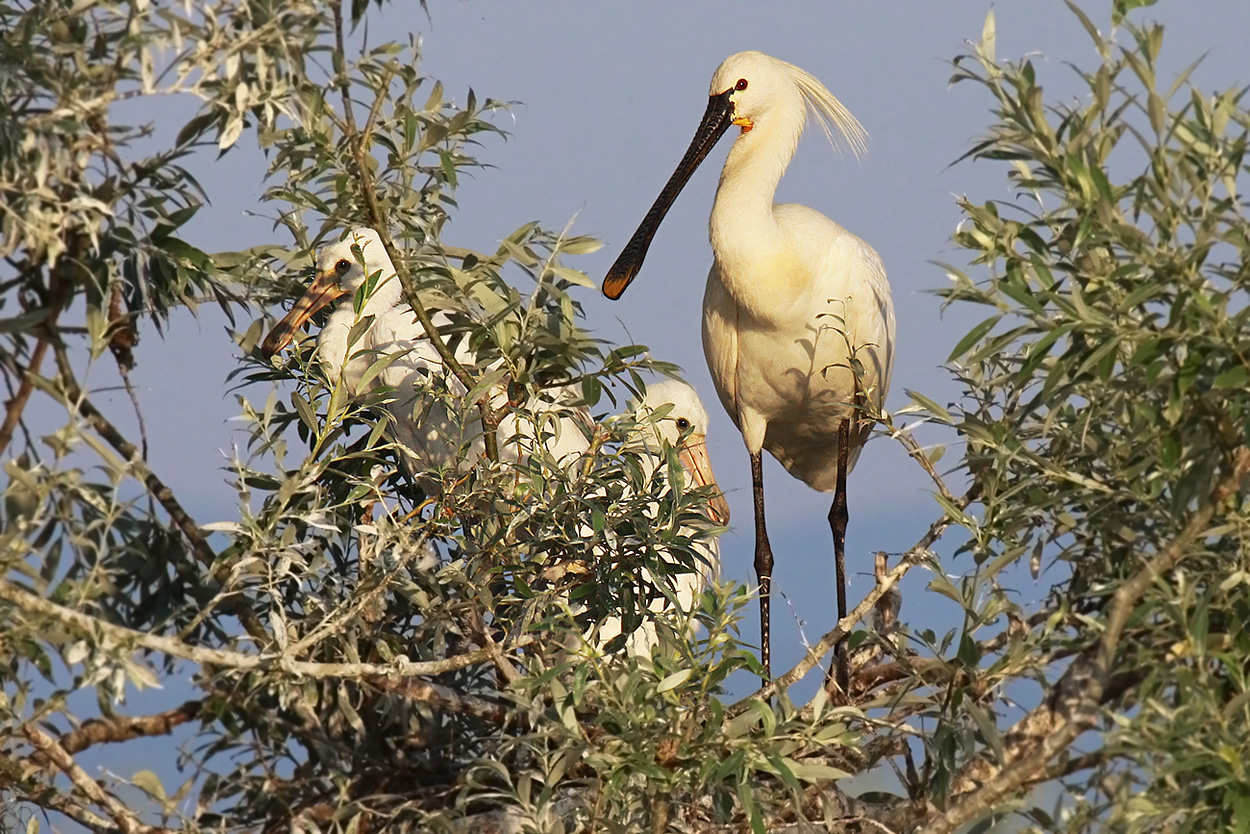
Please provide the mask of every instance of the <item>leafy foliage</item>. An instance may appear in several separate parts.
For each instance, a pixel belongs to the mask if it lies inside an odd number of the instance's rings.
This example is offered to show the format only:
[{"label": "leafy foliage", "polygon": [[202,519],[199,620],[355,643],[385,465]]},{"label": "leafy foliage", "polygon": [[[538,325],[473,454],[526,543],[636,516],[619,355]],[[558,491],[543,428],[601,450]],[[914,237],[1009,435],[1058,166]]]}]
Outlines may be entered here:
[{"label": "leafy foliage", "polygon": [[[0,787],[16,808],[0,825],[25,825],[35,807],[99,830],[787,830],[983,830],[1012,811],[1043,831],[1226,830],[1247,823],[1247,566],[1240,542],[1247,471],[1245,151],[1250,120],[1238,89],[1214,95],[1155,81],[1163,30],[1126,22],[1140,1],[1116,5],[1126,45],[1102,36],[1075,6],[1101,57],[1078,104],[1049,105],[1034,64],[996,60],[992,14],[974,54],[956,60],[955,79],[988,92],[995,121],[968,156],[1006,166],[1012,199],[960,204],[966,216],[954,239],[970,256],[941,297],[988,311],[949,358],[965,396],[946,408],[924,396],[881,422],[933,479],[938,506],[929,532],[901,557],[880,556],[876,588],[789,673],[734,703],[729,678],[759,674],[755,654],[737,638],[746,589],[714,581],[688,620],[663,607],[681,576],[715,567],[706,490],[688,490],[675,450],[640,446],[646,419],[621,408],[649,373],[675,371],[640,347],[607,345],[584,329],[578,295],[594,283],[567,262],[598,243],[528,223],[489,253],[446,247],[440,239],[463,172],[476,166],[505,104],[468,93],[462,104],[421,72],[419,42],[362,45],[354,29],[371,5],[228,0],[182,9],[103,2],[0,4],[4,102],[0,118],[0,252],[4,257],[0,366],[12,391],[0,437],[8,454],[0,555]],[[386,388],[355,397],[319,368],[310,338],[273,363],[255,349],[272,318],[258,312],[302,290],[315,247],[358,225],[381,232],[414,312],[442,311],[445,337],[470,344],[475,361],[428,378],[422,397],[468,427],[514,416],[543,432],[555,413],[586,424],[590,451],[570,467],[541,452],[518,461],[489,452],[473,466],[411,475],[387,430]],[[139,335],[209,298],[245,323],[234,336],[244,356],[233,377],[249,440],[234,467],[238,519],[201,527],[74,375],[74,358],[112,356],[125,377]],[[252,141],[268,154],[267,203],[292,244],[208,255],[178,236],[208,196],[183,166],[192,155],[223,154]],[[175,787],[148,770],[98,778],[75,759],[94,745],[170,734],[189,724],[185,782]],[[118,101],[176,94],[196,96],[201,106],[166,149],[145,156],[152,127],[113,124]],[[915,566],[932,570],[930,589],[960,607],[964,621],[945,635],[908,627],[894,583]],[[901,417],[953,428],[965,445],[956,494]],[[123,695],[186,673],[196,698],[157,715],[124,715]],[[792,690],[852,628],[850,690],[827,684],[801,704]],[[597,628],[609,617],[659,633],[653,653],[623,651],[624,635],[598,646]],[[1045,601],[1026,609],[1010,589],[1026,562],[1055,582]],[[34,396],[64,407],[69,422],[51,430],[22,422]],[[1064,790],[1053,813],[1024,800],[1038,786]],[[965,531],[953,555],[939,555],[936,543],[950,530]],[[865,773],[885,789],[865,792],[851,779]]]}]

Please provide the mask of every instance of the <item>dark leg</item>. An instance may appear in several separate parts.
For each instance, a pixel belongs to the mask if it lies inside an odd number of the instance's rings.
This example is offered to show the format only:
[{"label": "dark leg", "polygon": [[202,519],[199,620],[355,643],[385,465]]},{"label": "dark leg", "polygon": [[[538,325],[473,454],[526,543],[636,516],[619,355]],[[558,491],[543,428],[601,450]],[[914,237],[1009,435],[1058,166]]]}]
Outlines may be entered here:
[{"label": "dark leg", "polygon": [[[838,466],[834,499],[828,517],[834,541],[838,620],[847,617],[845,565],[845,537],[849,517],[846,498],[846,481],[849,458],[851,419],[841,421],[838,434]],[[849,659],[846,647],[846,636],[835,645],[836,683],[843,693],[849,695]]]},{"label": "dark leg", "polygon": [[774,561],[766,530],[762,467],[762,452],[755,452],[750,455],[753,490],[756,539],[754,565],[760,588],[759,595],[761,646],[761,662],[764,669],[763,683],[767,684],[771,679],[770,624],[770,609],[771,577]]}]

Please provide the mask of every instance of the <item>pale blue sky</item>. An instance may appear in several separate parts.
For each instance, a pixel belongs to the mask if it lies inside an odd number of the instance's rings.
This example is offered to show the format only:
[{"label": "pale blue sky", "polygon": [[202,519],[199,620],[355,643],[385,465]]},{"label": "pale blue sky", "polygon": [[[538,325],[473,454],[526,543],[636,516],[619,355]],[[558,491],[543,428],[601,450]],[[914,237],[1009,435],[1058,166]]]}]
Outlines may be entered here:
[{"label": "pale blue sky", "polygon": [[[980,35],[988,5],[980,2],[733,2],[726,0],[519,3],[502,0],[431,1],[432,26],[414,2],[371,17],[371,42],[399,39],[412,30],[426,38],[425,73],[442,80],[449,95],[462,102],[469,86],[480,96],[524,102],[499,122],[513,135],[507,142],[487,136],[479,157],[495,166],[464,180],[445,242],[490,251],[500,237],[532,219],[558,229],[576,214],[575,231],[604,238],[604,249],[572,263],[600,280],[680,158],[704,109],[709,78],[723,57],[744,49],[758,49],[801,66],[823,80],[862,122],[871,138],[864,160],[835,155],[817,130],[805,138],[778,198],[812,205],[876,247],[890,274],[898,320],[897,364],[887,408],[906,405],[905,387],[947,403],[959,394],[939,365],[972,319],[960,311],[941,316],[932,291],[946,281],[932,260],[962,261],[948,241],[959,219],[953,195],[965,192],[977,200],[1009,197],[1002,168],[966,163],[947,169],[989,122],[989,97],[970,84],[949,88],[950,59]],[[711,254],[705,227],[728,138],[716,148],[681,196],[653,243],[645,269],[621,302],[610,302],[589,290],[582,293],[590,328],[608,339],[649,344],[660,358],[680,363],[709,406],[711,459],[734,512],[734,529],[721,541],[726,576],[753,583],[749,470],[740,437],[715,400],[700,351],[699,310]],[[168,341],[146,328],[134,376],[153,433],[151,462],[202,523],[232,518],[235,497],[222,470],[237,428],[227,421],[239,411],[224,381],[237,357],[219,314],[206,308],[197,325],[179,317]],[[777,590],[789,598],[813,640],[834,621],[831,544],[825,517],[830,499],[792,479],[770,460],[766,475]],[[870,442],[850,480],[849,572],[870,570],[872,550],[900,551],[909,547],[937,514],[927,480],[893,444]],[[1164,2],[1143,14],[1166,22],[1163,79],[1204,53],[1210,53],[1194,80],[1212,90],[1246,83],[1245,38],[1250,29],[1250,4],[1240,0]],[[1049,97],[1080,94],[1066,60],[1088,67],[1098,60],[1083,29],[1060,0],[1019,0],[996,5],[999,56],[1032,54]],[[241,149],[217,163],[207,157],[192,166],[213,196],[186,236],[207,252],[275,242],[270,221],[244,212],[276,212],[258,204],[265,162],[259,153]],[[903,620],[934,625],[951,604],[923,591],[925,576],[914,572],[905,588]],[[784,600],[774,604],[774,670],[784,670],[802,654],[794,619]],[[137,108],[130,120],[161,119],[161,129],[177,130],[176,104],[162,100],[163,115]],[[129,406],[116,391],[96,398],[124,425]],[[107,360],[90,377],[96,387],[115,384]],[[1052,579],[1022,587],[1024,602],[1039,598]],[[849,591],[852,605],[871,585],[857,575]],[[1110,11],[1090,14],[1105,32]],[[745,633],[754,640],[754,610]]]}]

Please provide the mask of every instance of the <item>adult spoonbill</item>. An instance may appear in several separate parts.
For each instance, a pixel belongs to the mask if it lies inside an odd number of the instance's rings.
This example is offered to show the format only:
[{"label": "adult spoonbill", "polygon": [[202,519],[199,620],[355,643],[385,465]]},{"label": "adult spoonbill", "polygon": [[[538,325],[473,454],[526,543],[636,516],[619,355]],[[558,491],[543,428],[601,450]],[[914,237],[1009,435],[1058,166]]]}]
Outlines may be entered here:
[{"label": "adult spoonbill", "polygon": [[[444,400],[432,394],[431,379],[444,376],[443,362],[409,306],[402,301],[402,288],[377,232],[369,228],[356,228],[321,252],[312,284],[262,342],[261,352],[267,359],[285,348],[310,316],[339,299],[316,338],[319,365],[332,385],[342,384],[348,397],[359,397],[384,387],[392,392],[382,407],[389,413],[391,437],[404,452],[404,462],[425,492],[437,495],[442,481],[429,473],[462,471],[480,458],[485,446],[475,409],[464,410],[470,418],[464,419]],[[542,437],[544,450],[557,461],[572,462],[588,448],[588,439],[570,410],[559,413],[559,405],[535,400],[527,404],[534,418],[509,412],[496,429],[501,460],[515,462],[535,452],[535,438]],[[476,368],[476,357],[461,338],[451,345],[456,359],[467,368]],[[365,378],[370,367],[383,355],[393,356],[391,363],[370,379]],[[448,376],[446,389],[458,397],[466,391],[456,378]],[[431,321],[441,332],[451,320],[441,311]],[[493,405],[500,408],[506,399],[501,392]],[[363,293],[358,312],[355,297]]]},{"label": "adult spoonbill", "polygon": [[[797,204],[773,204],[776,187],[794,154],[809,113],[832,141],[835,128],[858,155],[866,137],[858,121],[815,77],[795,66],[759,52],[741,52],[727,58],[712,76],[709,104],[687,153],[604,280],[603,291],[609,298],[619,298],[640,268],[653,235],[684,184],[720,137],[734,124],[741,128],[724,165],[709,221],[714,256],[703,301],[703,346],[719,399],[743,435],[751,460],[756,536],[754,567],[760,584],[762,665],[770,676],[770,596],[773,559],[765,524],[761,449],[766,449],[792,474],[814,488],[835,493],[828,519],[834,539],[839,619],[846,616],[844,549],[847,519],[845,481],[872,426],[860,417],[876,412],[884,401],[892,369],[895,326],[891,294],[882,262],[871,246],[818,212]],[[840,677],[845,678],[845,663],[839,662]]]},{"label": "adult spoonbill", "polygon": [[[681,463],[687,489],[709,486],[717,491],[707,504],[708,523],[725,526],[729,519],[729,508],[715,480],[706,447],[707,412],[694,389],[686,383],[674,380],[664,380],[647,386],[644,396],[631,409],[630,416],[637,427],[624,444],[623,451],[640,446],[646,478],[663,468],[667,448],[675,450]],[[655,599],[649,605],[649,611],[681,627],[688,626],[699,597],[709,581],[719,573],[719,550],[716,538],[697,539],[694,548],[699,558],[696,571],[673,575],[670,586],[673,599]],[[626,650],[635,654],[649,654],[658,639],[655,620],[649,617],[626,639]],[[593,645],[600,650],[622,631],[621,617],[612,616],[602,621],[593,635]],[[650,585],[662,586],[662,580],[645,570],[644,577]],[[684,534],[693,535],[695,531],[682,528]]]}]

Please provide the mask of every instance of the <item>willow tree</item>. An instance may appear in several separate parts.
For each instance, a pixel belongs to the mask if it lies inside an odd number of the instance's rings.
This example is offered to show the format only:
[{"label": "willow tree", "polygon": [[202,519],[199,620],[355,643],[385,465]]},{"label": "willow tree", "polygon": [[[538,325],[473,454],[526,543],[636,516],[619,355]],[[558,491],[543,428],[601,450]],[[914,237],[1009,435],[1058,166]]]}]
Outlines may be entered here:
[{"label": "willow tree", "polygon": [[[362,46],[354,31],[370,4],[222,0],[181,11],[138,3],[18,3],[1,7],[0,226],[5,313],[0,332],[0,363],[11,391],[1,432],[8,481],[0,546],[0,788],[7,801],[0,827],[74,820],[92,830],[711,830],[950,831],[1015,815],[1040,830],[1218,830],[1247,824],[1247,560],[1241,548],[1247,449],[1245,148],[1250,119],[1238,89],[1212,94],[1156,79],[1163,29],[1117,20],[1113,37],[1085,22],[1098,60],[1076,76],[1089,92],[1080,102],[1049,103],[1037,66],[995,57],[993,16],[973,54],[956,59],[955,80],[985,90],[994,118],[968,155],[1003,167],[1012,198],[982,203],[966,198],[945,304],[982,306],[989,316],[960,339],[949,363],[964,393],[946,408],[923,396],[879,423],[933,479],[935,502],[930,530],[906,553],[880,557],[877,586],[793,668],[759,691],[727,694],[760,669],[736,632],[750,589],[716,583],[703,598],[693,636],[648,607],[679,573],[700,569],[708,494],[685,490],[673,449],[659,467],[645,465],[619,412],[646,372],[674,370],[639,347],[606,345],[584,329],[577,299],[594,284],[566,262],[596,243],[531,225],[507,233],[494,253],[449,248],[440,239],[459,178],[488,149],[501,103],[451,95],[421,72],[417,42]],[[403,469],[376,398],[350,398],[318,369],[309,339],[288,358],[269,363],[255,349],[279,302],[301,291],[317,246],[358,225],[382,232],[413,310],[442,310],[476,357],[429,391],[468,424],[491,424],[550,389],[573,390],[597,418],[587,457],[571,469],[537,458],[517,466],[490,454],[425,496]],[[205,529],[74,373],[84,357],[129,371],[133,344],[209,299],[238,320],[239,402],[251,440],[233,467],[240,498],[237,519]],[[179,232],[213,192],[181,167],[188,156],[225,154],[247,142],[269,154],[266,200],[287,238],[246,252],[206,254]],[[144,156],[146,128],[117,125],[116,102],[179,92],[201,103],[169,148]],[[963,607],[962,626],[941,636],[913,627],[892,586],[910,570],[932,571],[931,589]],[[587,650],[582,632],[612,614],[630,629],[653,617],[663,640],[650,656]],[[122,698],[132,689],[187,676],[195,697],[158,714],[132,715]],[[829,685],[797,704],[791,687],[827,667],[831,648],[849,633],[853,670],[847,690]],[[142,735],[184,745],[183,773],[154,772],[126,758],[127,742]],[[945,425],[965,451],[945,473],[904,422]],[[1010,587],[1027,568],[1044,572],[1054,587],[1042,604],[1022,608]],[[104,778],[81,767],[83,751],[110,743],[119,756]],[[36,397],[68,416],[55,428],[30,423]],[[859,774],[885,774],[890,789],[863,793]]]}]

